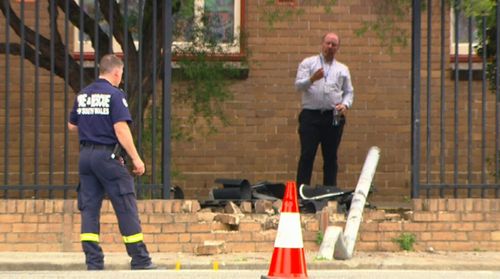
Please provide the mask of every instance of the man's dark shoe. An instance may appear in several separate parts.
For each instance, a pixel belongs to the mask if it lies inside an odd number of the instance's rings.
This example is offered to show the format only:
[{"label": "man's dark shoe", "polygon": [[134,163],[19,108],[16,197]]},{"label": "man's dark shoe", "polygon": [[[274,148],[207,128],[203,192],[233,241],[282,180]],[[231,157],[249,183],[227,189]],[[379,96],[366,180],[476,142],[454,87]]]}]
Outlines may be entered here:
[{"label": "man's dark shoe", "polygon": [[157,266],[153,263],[152,262],[147,265],[145,266],[135,266],[137,267],[132,266],[131,269],[134,270],[148,270],[157,269]]}]

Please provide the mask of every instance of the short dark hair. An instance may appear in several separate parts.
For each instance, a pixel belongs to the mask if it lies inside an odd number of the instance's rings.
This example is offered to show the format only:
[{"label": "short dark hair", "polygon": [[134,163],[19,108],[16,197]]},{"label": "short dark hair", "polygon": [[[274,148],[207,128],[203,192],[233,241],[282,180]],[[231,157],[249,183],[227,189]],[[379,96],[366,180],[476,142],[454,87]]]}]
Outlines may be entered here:
[{"label": "short dark hair", "polygon": [[123,67],[123,62],[120,58],[113,54],[107,54],[101,58],[99,65],[99,73],[101,74],[105,74],[110,72],[114,69]]}]

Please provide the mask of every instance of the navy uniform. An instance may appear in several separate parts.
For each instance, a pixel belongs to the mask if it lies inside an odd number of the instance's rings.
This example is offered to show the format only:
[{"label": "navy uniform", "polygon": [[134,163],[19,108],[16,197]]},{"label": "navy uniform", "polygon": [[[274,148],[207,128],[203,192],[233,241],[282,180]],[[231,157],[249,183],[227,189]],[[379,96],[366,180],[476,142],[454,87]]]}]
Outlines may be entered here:
[{"label": "navy uniform", "polygon": [[100,211],[105,192],[109,198],[115,211],[128,255],[132,258],[131,263],[131,269],[145,269],[154,268],[144,242],[137,207],[134,185],[134,180],[122,161],[112,155],[115,146],[119,142],[114,129],[114,124],[121,121],[129,123],[132,121],[124,93],[105,79],[99,79],[82,90],[77,97],[70,115],[69,123],[78,127],[78,131],[80,143],[80,153],[79,168],[80,184],[78,188],[78,207],[81,212],[81,240],[86,259],[86,263],[89,270],[98,270],[104,268],[104,257],[102,249],[99,244],[100,224]]}]

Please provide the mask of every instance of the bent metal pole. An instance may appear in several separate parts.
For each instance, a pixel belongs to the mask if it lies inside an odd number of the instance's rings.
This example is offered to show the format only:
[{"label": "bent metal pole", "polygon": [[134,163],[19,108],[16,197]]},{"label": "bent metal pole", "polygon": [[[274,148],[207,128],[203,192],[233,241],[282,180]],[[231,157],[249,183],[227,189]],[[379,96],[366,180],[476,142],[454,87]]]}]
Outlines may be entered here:
[{"label": "bent metal pole", "polygon": [[331,259],[333,250],[335,259],[343,260],[352,258],[357,236],[362,218],[362,215],[370,188],[372,180],[374,176],[380,155],[380,149],[375,146],[370,148],[364,164],[354,193],[343,234],[340,227],[331,226],[327,228],[324,239],[325,243],[322,243],[320,250],[320,256]]}]

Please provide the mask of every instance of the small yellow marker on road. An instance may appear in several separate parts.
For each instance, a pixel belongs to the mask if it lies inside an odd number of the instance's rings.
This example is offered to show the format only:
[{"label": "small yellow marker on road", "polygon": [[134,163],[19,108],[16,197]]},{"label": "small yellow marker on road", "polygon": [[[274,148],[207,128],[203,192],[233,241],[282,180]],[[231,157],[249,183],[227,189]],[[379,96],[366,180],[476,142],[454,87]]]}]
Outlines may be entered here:
[{"label": "small yellow marker on road", "polygon": [[219,270],[219,263],[216,261],[214,261],[213,264],[213,270],[215,271]]}]

